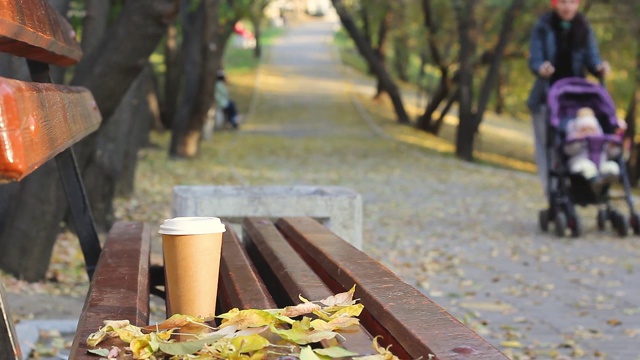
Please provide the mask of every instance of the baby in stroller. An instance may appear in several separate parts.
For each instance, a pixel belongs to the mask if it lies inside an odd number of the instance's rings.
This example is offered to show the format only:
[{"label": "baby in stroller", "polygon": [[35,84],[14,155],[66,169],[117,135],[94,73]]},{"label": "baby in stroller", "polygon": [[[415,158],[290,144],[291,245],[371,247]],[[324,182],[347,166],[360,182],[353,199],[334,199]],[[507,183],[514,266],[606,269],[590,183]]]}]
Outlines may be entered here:
[{"label": "baby in stroller", "polygon": [[603,130],[592,109],[587,107],[583,107],[578,110],[575,118],[568,121],[566,128],[566,136],[564,146],[564,152],[568,157],[568,166],[570,173],[581,175],[593,185],[598,187],[615,181],[618,177],[620,173],[620,168],[615,159],[621,155],[621,148],[619,143],[603,137]]},{"label": "baby in stroller", "polygon": [[[539,223],[541,230],[548,231],[549,224],[553,222],[556,236],[565,236],[565,230],[569,229],[575,238],[582,233],[580,217],[574,206],[595,206],[597,210],[597,228],[602,231],[609,222],[620,236],[626,236],[630,226],[635,234],[640,234],[640,214],[635,211],[630,183],[624,164],[623,143],[626,124],[617,116],[615,104],[604,87],[583,78],[565,78],[557,81],[550,87],[547,98],[547,131],[545,136],[547,169],[546,186],[548,190],[548,208],[539,211]],[[612,201],[623,200],[627,203],[629,213],[628,217],[614,207]],[[621,184],[625,194],[614,194],[610,191],[615,181]]]}]

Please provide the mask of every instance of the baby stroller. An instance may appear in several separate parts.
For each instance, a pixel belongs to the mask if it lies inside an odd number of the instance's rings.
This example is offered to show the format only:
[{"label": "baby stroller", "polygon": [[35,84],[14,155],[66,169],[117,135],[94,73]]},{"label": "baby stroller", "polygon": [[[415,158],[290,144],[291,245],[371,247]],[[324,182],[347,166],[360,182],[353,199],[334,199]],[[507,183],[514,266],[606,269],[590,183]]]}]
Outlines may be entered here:
[{"label": "baby stroller", "polygon": [[[589,137],[589,156],[595,160],[591,146],[601,150],[606,143],[613,143],[622,146],[623,136],[616,133],[618,122],[614,102],[604,87],[582,78],[566,78],[557,81],[549,90],[547,98],[547,122],[546,155],[548,167],[548,194],[549,208],[539,211],[539,227],[546,232],[549,228],[549,224],[553,222],[556,236],[563,237],[568,228],[573,237],[579,237],[582,232],[581,222],[574,205],[584,206],[593,205],[598,206],[597,225],[599,230],[604,230],[608,221],[619,236],[626,236],[630,226],[635,234],[640,234],[640,216],[635,212],[625,164],[622,153],[613,159],[619,166],[620,171],[615,182],[622,182],[625,195],[614,198],[609,193],[611,183],[606,183],[594,188],[590,182],[581,175],[571,173],[567,165],[568,159],[563,150],[566,139],[566,127],[569,120],[575,117],[579,108],[588,107],[592,109],[604,133],[599,136]],[[629,211],[629,217],[612,207],[611,200],[625,199]]]}]

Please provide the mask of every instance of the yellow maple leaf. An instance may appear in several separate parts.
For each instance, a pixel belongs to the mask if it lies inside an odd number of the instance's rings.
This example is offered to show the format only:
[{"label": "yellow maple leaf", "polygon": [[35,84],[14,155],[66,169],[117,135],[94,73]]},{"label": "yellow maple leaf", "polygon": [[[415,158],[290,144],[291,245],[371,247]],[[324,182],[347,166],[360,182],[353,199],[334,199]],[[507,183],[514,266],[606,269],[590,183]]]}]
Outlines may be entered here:
[{"label": "yellow maple leaf", "polygon": [[327,321],[320,319],[316,319],[311,321],[311,327],[316,330],[326,331],[330,331],[342,329],[351,326],[359,324],[359,319],[351,317],[340,317]]},{"label": "yellow maple leaf", "polygon": [[233,310],[225,314],[217,316],[224,319],[220,327],[221,328],[228,326],[235,325],[240,330],[252,327],[260,327],[272,324],[277,321],[273,314],[263,310],[252,309],[235,311],[233,311],[238,309],[233,309]]},{"label": "yellow maple leaf", "polygon": [[87,339],[87,344],[92,347],[94,347],[104,340],[118,336],[117,329],[120,329],[130,325],[130,322],[127,320],[104,320],[103,322],[104,326],[99,328],[96,332],[90,334]]},{"label": "yellow maple leaf", "polygon": [[321,331],[312,329],[310,323],[310,318],[304,317],[302,320],[294,322],[291,329],[277,329],[275,326],[271,325],[270,330],[274,333],[289,341],[302,345],[308,344],[334,338],[337,334],[336,332],[328,331]]}]

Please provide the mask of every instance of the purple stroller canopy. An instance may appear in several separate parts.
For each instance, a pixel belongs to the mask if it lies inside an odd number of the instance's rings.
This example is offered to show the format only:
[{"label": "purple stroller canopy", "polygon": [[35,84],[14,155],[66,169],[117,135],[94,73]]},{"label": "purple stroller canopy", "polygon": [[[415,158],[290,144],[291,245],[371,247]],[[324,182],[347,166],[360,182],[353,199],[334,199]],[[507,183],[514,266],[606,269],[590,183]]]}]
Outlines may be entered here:
[{"label": "purple stroller canopy", "polygon": [[588,107],[592,109],[601,123],[604,121],[608,122],[612,128],[618,128],[618,123],[615,105],[611,97],[605,88],[601,85],[579,77],[572,77],[558,80],[553,85],[549,91],[547,98],[547,102],[550,114],[549,120],[549,124],[554,127],[558,127],[563,119],[575,117],[578,109],[584,107]]}]

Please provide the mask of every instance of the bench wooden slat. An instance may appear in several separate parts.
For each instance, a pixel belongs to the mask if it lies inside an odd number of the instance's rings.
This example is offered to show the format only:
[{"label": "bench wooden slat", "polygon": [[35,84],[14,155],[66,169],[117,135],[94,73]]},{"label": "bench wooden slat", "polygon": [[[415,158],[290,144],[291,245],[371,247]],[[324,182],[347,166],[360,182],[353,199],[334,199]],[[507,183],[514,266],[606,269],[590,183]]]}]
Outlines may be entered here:
[{"label": "bench wooden slat", "polygon": [[101,116],[91,92],[84,88],[50,84],[25,82],[0,77],[0,179],[18,181],[41,165],[98,128],[101,121]]},{"label": "bench wooden slat", "polygon": [[0,0],[0,51],[14,55],[46,63],[62,66],[68,66],[76,64],[82,57],[82,50],[75,38],[75,33],[68,22],[45,0]]},{"label": "bench wooden slat", "polygon": [[[272,293],[281,295],[279,307],[282,307],[299,303],[298,294],[310,300],[319,300],[334,295],[331,291],[300,257],[281,235],[271,221],[266,218],[246,218],[243,222],[243,228],[247,235],[246,244],[250,256],[271,288]],[[364,355],[373,354],[372,338],[368,332],[360,326],[356,326],[343,333],[344,338],[338,339],[342,346],[351,351]],[[332,345],[331,341],[324,345]]]},{"label": "bench wooden slat", "polygon": [[[95,356],[86,354],[87,346],[86,340],[90,334],[97,331],[103,324],[103,320],[128,320],[136,326],[144,326],[148,325],[150,307],[149,300],[149,276],[151,231],[148,225],[136,222],[116,222],[112,228],[106,241],[98,265],[94,274],[84,307],[80,317],[76,333],[71,350],[71,359],[95,359]],[[100,343],[100,347],[109,348],[110,341]],[[134,273],[123,269],[134,269]]]},{"label": "bench wooden slat", "polygon": [[219,313],[226,312],[232,308],[247,309],[271,309],[276,308],[276,304],[267,290],[265,285],[253,265],[250,261],[236,234],[229,223],[225,223],[227,231],[223,235],[222,257],[220,267],[220,284],[218,294]]},{"label": "bench wooden slat", "polygon": [[15,360],[22,359],[22,355],[18,340],[16,337],[16,333],[12,318],[9,312],[9,307],[6,301],[7,297],[5,293],[4,288],[0,280],[0,359]]},{"label": "bench wooden slat", "polygon": [[284,218],[277,221],[276,225],[317,273],[330,285],[336,286],[333,291],[342,291],[353,284],[357,284],[356,297],[361,299],[369,315],[391,334],[400,345],[414,358],[433,354],[439,359],[452,359],[473,357],[475,359],[507,359],[507,357],[412,286],[402,280],[385,267],[348,243],[311,218]]}]

